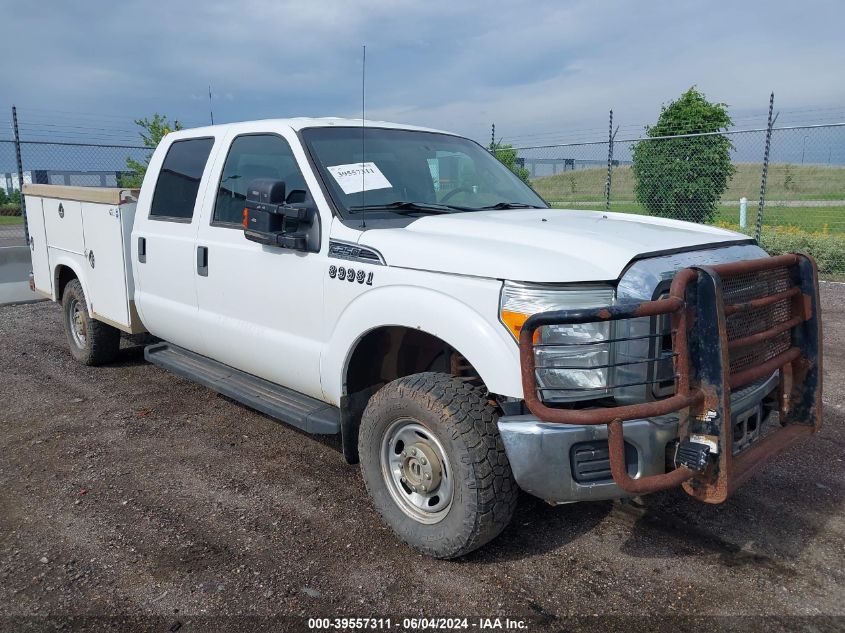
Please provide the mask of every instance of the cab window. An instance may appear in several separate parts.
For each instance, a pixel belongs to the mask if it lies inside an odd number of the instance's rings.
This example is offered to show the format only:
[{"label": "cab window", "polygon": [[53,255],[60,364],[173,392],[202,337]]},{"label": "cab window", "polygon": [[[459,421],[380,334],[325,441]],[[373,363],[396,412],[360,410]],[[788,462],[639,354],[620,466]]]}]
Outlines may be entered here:
[{"label": "cab window", "polygon": [[177,141],[173,142],[166,155],[157,179],[150,210],[150,218],[175,221],[190,221],[193,215],[200,183],[206,164],[214,142],[214,138],[197,138]]},{"label": "cab window", "polygon": [[212,224],[224,226],[242,226],[247,188],[253,179],[264,178],[283,181],[285,185],[287,203],[303,202],[308,193],[304,178],[296,162],[289,144],[279,136],[271,134],[263,135],[245,135],[237,137],[233,141],[226,159],[217,192],[212,220]]}]

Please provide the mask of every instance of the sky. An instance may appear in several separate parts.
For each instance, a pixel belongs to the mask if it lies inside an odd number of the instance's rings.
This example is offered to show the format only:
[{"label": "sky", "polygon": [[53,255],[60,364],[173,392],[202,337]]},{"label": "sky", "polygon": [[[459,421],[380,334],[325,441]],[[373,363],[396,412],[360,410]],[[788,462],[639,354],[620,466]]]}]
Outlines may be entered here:
[{"label": "sky", "polygon": [[657,117],[661,106],[694,84],[712,100],[728,103],[738,124],[764,124],[769,92],[775,91],[777,106],[795,118],[845,121],[845,44],[841,31],[845,18],[845,3],[838,1],[695,2],[673,1],[462,1],[346,0],[139,1],[89,0],[83,3],[49,0],[36,3],[0,0],[3,36],[0,45],[5,70],[0,85],[0,107],[5,114],[16,103],[24,133],[45,140],[57,131],[95,140],[132,139],[132,120],[159,111],[192,127],[209,123],[209,84],[212,91],[215,122],[294,116],[361,116],[362,44],[367,44],[366,117],[447,129],[487,142],[494,122],[497,136],[518,146],[544,141],[605,137],[608,110],[613,107],[616,123],[633,132]]}]

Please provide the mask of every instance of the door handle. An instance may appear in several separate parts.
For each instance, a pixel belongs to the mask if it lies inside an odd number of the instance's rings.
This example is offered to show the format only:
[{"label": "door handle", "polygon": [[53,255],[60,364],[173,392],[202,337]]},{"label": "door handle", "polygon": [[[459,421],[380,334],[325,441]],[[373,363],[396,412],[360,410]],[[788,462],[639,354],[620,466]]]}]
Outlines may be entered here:
[{"label": "door handle", "polygon": [[197,273],[201,276],[208,277],[208,248],[204,246],[197,246]]},{"label": "door handle", "polygon": [[146,238],[142,237],[138,237],[138,261],[141,263],[146,263]]}]

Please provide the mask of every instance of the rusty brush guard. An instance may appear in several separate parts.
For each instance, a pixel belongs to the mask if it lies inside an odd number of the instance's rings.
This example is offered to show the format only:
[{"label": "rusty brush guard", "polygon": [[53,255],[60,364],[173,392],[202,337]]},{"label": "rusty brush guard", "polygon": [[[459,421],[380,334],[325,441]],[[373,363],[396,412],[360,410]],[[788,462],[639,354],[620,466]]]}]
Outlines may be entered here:
[{"label": "rusty brush guard", "polygon": [[[711,266],[685,268],[675,274],[668,297],[651,301],[580,310],[549,311],[532,315],[522,327],[519,342],[525,403],[533,415],[546,422],[582,425],[608,424],[609,459],[613,479],[625,491],[635,495],[682,485],[691,496],[710,503],[721,503],[759,467],[797,441],[816,431],[821,423],[822,356],[817,271],[814,259],[801,253],[788,255]],[[587,409],[558,408],[544,405],[536,377],[534,331],[544,326],[591,323],[662,315],[670,316],[675,394],[663,399],[636,404]],[[626,468],[622,421],[653,417],[677,412],[681,442],[693,438],[712,447],[707,466],[702,471],[680,466],[664,474],[631,479]],[[781,426],[745,450],[734,454],[730,392],[770,376],[779,372],[778,409]]]}]

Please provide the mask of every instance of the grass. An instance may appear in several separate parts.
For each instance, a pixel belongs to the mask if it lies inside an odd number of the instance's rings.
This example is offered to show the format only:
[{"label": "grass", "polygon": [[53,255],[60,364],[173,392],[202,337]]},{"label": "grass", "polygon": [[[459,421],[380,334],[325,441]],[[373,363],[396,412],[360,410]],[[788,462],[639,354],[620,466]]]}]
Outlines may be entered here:
[{"label": "grass", "polygon": [[[773,225],[796,228],[810,232],[845,234],[845,204],[841,205],[820,207],[816,206],[801,206],[789,207],[766,205],[764,212],[764,225]],[[739,211],[738,206],[721,205],[717,210],[713,223],[739,225]],[[635,202],[612,202],[610,210],[616,212],[648,215],[648,211]],[[556,208],[572,208],[598,210],[604,210],[604,201],[571,204],[556,201],[551,205]],[[757,203],[749,203],[747,213],[748,226],[753,227],[756,221]]]},{"label": "grass", "polygon": [[[836,167],[775,164],[770,166],[767,185],[767,204],[764,217],[764,223],[794,227],[813,232],[845,233],[845,167]],[[572,208],[604,209],[606,168],[578,170],[536,179],[531,182],[537,191],[556,208]],[[756,218],[762,167],[758,164],[739,164],[718,209],[715,221],[733,224],[739,223],[739,200],[742,196],[748,198],[748,221],[752,226]],[[611,211],[647,214],[646,210],[635,201],[633,171],[629,165],[613,169]],[[836,206],[801,205],[801,201],[843,201]],[[789,201],[792,206],[778,205],[784,201]]]},{"label": "grass", "polygon": [[0,225],[8,225],[23,224],[23,218],[20,216],[0,216]]},{"label": "grass", "polygon": [[[769,168],[767,183],[767,199],[772,200],[845,200],[845,167],[785,164],[772,164]],[[533,179],[532,186],[549,201],[603,201],[607,173],[605,168],[590,168]],[[759,198],[761,179],[761,164],[738,164],[734,175],[722,199],[726,201],[738,201],[742,196],[752,201]],[[612,178],[612,197],[617,200],[634,200],[634,178],[631,166],[614,167]]]}]

